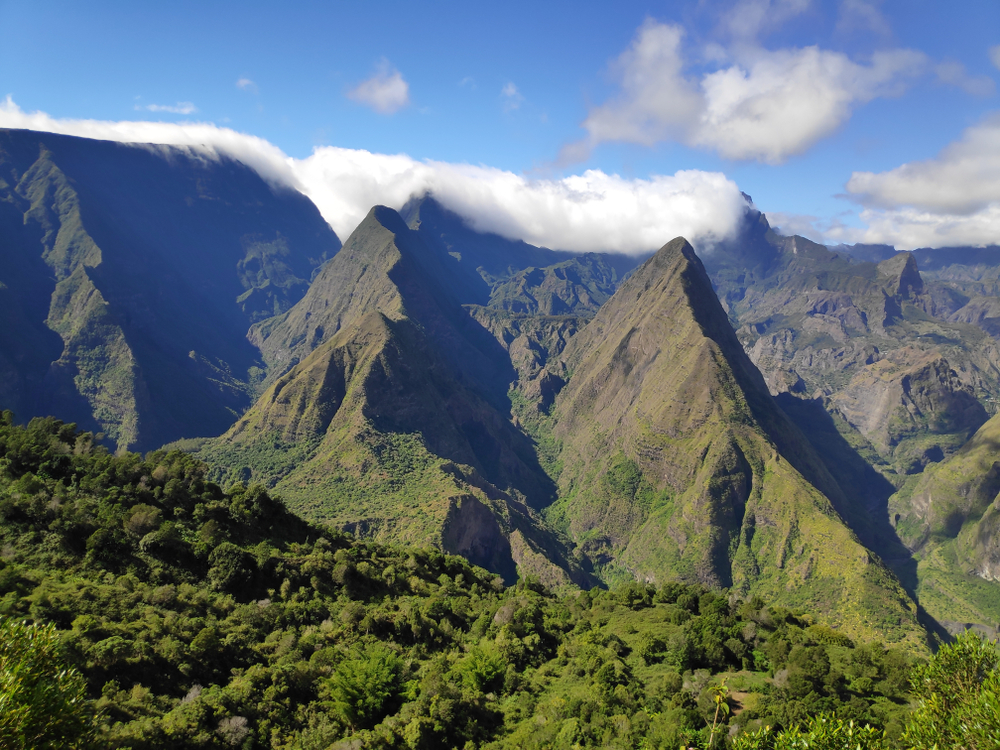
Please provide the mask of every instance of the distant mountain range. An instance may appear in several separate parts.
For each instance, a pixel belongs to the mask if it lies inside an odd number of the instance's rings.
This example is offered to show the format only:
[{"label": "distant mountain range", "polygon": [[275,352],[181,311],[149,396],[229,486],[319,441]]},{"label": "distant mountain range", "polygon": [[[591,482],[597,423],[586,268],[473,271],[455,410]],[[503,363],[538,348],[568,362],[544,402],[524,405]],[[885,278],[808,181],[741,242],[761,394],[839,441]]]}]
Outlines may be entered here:
[{"label": "distant mountain range", "polygon": [[988,631],[1000,623],[1000,547],[997,514],[1000,427],[991,419],[1000,387],[1000,248],[957,248],[899,253],[883,245],[827,248],[803,238],[779,236],[749,204],[742,232],[702,257],[681,237],[645,258],[560,252],[475,231],[430,196],[416,196],[399,212],[377,205],[342,245],[313,205],[300,194],[273,186],[240,163],[167,147],[132,146],[24,131],[0,131],[0,404],[21,418],[50,414],[101,433],[114,448],[146,451],[168,444],[202,457],[219,483],[262,481],[305,517],[378,540],[438,545],[506,577],[534,575],[549,585],[591,585],[623,579],[697,581],[815,612],[854,636],[915,644],[970,622]]}]

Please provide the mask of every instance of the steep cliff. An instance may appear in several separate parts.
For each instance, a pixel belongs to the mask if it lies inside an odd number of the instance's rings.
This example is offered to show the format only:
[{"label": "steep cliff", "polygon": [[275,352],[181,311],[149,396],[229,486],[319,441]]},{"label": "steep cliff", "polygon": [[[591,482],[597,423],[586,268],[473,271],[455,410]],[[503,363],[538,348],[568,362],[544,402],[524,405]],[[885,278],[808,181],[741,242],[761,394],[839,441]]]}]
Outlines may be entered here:
[{"label": "steep cliff", "polygon": [[259,354],[244,336],[251,323],[290,308],[305,292],[314,269],[338,250],[340,242],[309,200],[297,192],[272,187],[242,163],[185,149],[121,144],[26,131],[4,130],[0,132],[0,307],[6,315],[0,344],[0,399],[22,419],[51,413],[104,433],[116,447],[149,450],[176,438],[222,433],[251,402],[261,375]]}]

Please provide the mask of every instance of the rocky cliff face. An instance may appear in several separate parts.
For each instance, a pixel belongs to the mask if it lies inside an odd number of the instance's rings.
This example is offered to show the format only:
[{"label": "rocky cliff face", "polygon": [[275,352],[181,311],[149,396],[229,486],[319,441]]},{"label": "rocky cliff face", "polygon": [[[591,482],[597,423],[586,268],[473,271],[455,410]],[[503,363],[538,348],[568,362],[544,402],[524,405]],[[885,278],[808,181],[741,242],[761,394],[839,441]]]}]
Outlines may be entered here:
[{"label": "rocky cliff face", "polygon": [[884,455],[891,456],[904,473],[911,474],[921,471],[927,464],[941,460],[962,445],[989,417],[969,385],[963,383],[946,359],[933,352],[922,352],[903,348],[859,370],[844,388],[831,397],[832,404]]},{"label": "rocky cliff face", "polygon": [[[723,246],[710,256],[708,268],[722,296],[730,301],[729,313],[752,360],[762,370],[772,394],[785,393],[820,400],[876,448],[894,482],[954,452],[988,416],[984,408],[1000,389],[1000,351],[984,325],[967,325],[987,320],[991,309],[986,303],[973,304],[952,287],[923,280],[914,253],[865,253],[880,262],[862,262],[799,237],[782,237],[771,231],[762,217],[734,246]],[[747,258],[764,257],[768,263],[751,269],[745,277],[735,274]]]}]

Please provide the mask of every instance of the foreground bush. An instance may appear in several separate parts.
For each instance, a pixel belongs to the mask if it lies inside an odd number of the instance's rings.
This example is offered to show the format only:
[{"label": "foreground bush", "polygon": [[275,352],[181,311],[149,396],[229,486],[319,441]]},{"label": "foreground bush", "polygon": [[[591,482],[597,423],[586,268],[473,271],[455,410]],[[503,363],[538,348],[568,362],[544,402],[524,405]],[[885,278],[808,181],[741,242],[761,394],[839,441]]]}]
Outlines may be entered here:
[{"label": "foreground bush", "polygon": [[1000,747],[1000,657],[996,642],[983,640],[972,631],[966,631],[952,644],[944,646],[929,663],[916,669],[912,678],[914,691],[918,699],[918,706],[911,719],[903,738],[905,746],[921,750],[952,748],[959,750],[995,750]]},{"label": "foreground bush", "polygon": [[82,675],[74,669],[67,669],[59,653],[59,639],[53,626],[28,625],[9,618],[0,617],[0,748],[32,750],[85,747],[93,734],[94,725],[90,707],[86,701],[86,684]]}]

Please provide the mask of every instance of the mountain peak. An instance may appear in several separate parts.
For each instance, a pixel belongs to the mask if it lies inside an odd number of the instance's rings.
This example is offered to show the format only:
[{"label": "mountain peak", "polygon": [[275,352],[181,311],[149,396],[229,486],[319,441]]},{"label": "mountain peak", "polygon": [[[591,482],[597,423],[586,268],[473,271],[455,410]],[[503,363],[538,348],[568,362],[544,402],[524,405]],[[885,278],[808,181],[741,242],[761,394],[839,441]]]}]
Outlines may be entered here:
[{"label": "mountain peak", "polygon": [[686,238],[679,236],[662,246],[654,255],[653,259],[660,258],[660,262],[670,262],[673,257],[679,255],[685,260],[690,263],[694,263],[701,267],[702,265],[693,247]]},{"label": "mountain peak", "polygon": [[923,282],[915,256],[910,252],[899,252],[893,257],[879,263],[877,267],[878,275],[889,279],[890,290],[894,296],[908,297],[912,294],[918,294],[923,291]]},{"label": "mountain peak", "polygon": [[364,221],[374,221],[386,229],[395,234],[406,233],[409,228],[406,223],[397,211],[389,207],[382,205],[376,205],[371,208]]},{"label": "mountain peak", "polygon": [[[677,237],[666,244],[632,274],[600,311],[588,328],[594,331],[601,329],[614,319],[624,315],[628,317],[638,314],[642,321],[652,322],[656,316],[665,316],[674,320],[685,311],[699,326],[701,334],[713,340],[726,351],[727,355],[740,360],[742,348],[715,293],[710,279],[701,260],[690,243],[683,237]],[[580,356],[595,344],[584,335],[573,341],[567,352],[568,357]],[[754,367],[747,362],[749,377],[761,377]]]},{"label": "mountain peak", "polygon": [[732,588],[746,594],[808,596],[822,613],[863,623],[855,632],[870,637],[878,632],[876,613],[881,605],[895,609],[912,634],[918,630],[899,583],[869,562],[870,555],[840,517],[849,507],[843,493],[800,433],[774,403],[761,376],[738,341],[704,267],[690,243],[679,237],[666,244],[625,282],[566,348],[569,381],[554,403],[555,435],[562,443],[559,499],[550,517],[564,519],[570,534],[598,563],[625,569],[643,581],[688,580]]}]

